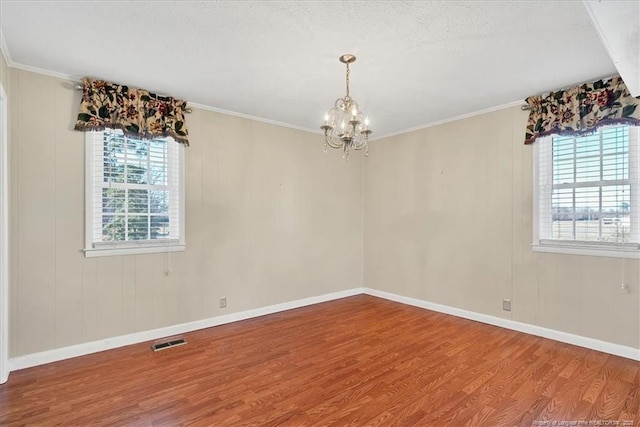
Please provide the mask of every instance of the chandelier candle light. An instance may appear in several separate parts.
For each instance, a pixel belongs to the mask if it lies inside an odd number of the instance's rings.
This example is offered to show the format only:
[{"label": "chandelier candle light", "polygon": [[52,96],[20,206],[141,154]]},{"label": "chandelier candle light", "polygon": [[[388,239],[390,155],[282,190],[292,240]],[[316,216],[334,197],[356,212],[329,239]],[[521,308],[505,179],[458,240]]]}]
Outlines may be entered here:
[{"label": "chandelier candle light", "polygon": [[348,161],[350,149],[359,150],[365,149],[365,156],[368,156],[368,137],[372,132],[369,128],[369,120],[359,108],[357,103],[354,99],[350,97],[349,84],[350,64],[356,61],[356,57],[351,54],[344,54],[339,58],[340,62],[346,64],[346,96],[335,101],[334,106],[324,115],[324,122],[321,128],[324,132],[325,136],[324,152],[326,152],[328,146],[338,149],[343,148],[343,158]]}]

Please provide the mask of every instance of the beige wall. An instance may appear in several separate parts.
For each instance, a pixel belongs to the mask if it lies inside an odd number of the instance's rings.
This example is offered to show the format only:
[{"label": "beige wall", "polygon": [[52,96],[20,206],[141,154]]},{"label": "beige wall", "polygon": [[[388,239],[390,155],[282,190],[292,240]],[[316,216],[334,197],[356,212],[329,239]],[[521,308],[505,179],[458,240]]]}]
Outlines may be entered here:
[{"label": "beige wall", "polygon": [[[640,347],[639,261],[592,257],[532,253],[530,248],[532,223],[532,148],[521,144],[526,115],[516,107],[373,142],[364,166],[359,155],[344,163],[334,151],[323,156],[319,136],[197,109],[188,117],[192,146],[186,150],[186,252],[178,253],[84,259],[84,135],[71,130],[80,96],[70,82],[7,67],[0,59],[0,80],[9,94],[10,146],[11,353],[12,357],[363,286],[629,346]],[[502,298],[513,298],[513,312],[501,311]],[[218,309],[218,297],[228,297],[228,309]],[[629,293],[619,290],[622,279],[629,287]]]},{"label": "beige wall", "polygon": [[[597,257],[533,253],[530,247],[532,240],[532,147],[522,144],[527,114],[514,107],[377,141],[371,144],[371,156],[366,160],[364,184],[364,230],[365,286],[384,291],[633,347],[640,347],[639,261]],[[502,311],[502,298],[513,299],[512,312]],[[629,286],[629,292],[619,289],[622,281]]]},{"label": "beige wall", "polygon": [[[12,243],[11,318],[11,357],[147,330],[362,286],[362,162],[358,155],[345,164],[337,152],[323,154],[321,136],[197,109],[188,118],[191,146],[186,151],[186,251],[178,253],[84,258],[82,251],[84,240],[84,134],[72,130],[81,95],[68,81],[10,68],[11,158],[12,212],[11,219]],[[226,295],[229,308],[218,309],[218,298]]]}]

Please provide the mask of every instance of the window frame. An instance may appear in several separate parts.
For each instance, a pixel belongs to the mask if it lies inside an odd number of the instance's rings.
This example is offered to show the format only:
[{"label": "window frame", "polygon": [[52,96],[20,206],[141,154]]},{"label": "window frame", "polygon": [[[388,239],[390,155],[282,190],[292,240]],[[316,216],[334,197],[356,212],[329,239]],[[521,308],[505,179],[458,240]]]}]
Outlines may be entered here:
[{"label": "window frame", "polygon": [[[551,204],[550,194],[542,200],[544,195],[541,194],[540,171],[542,156],[552,156],[552,138],[559,135],[548,135],[538,139],[535,144],[533,156],[533,223],[532,250],[536,252],[596,256],[619,258],[627,258],[640,259],[640,243],[619,244],[594,241],[590,242],[584,241],[569,241],[546,239],[540,237],[541,228],[543,227],[541,215],[541,203]],[[640,226],[639,216],[640,212],[640,170],[640,127],[629,125],[629,138],[628,159],[629,176],[628,180],[631,186],[631,206],[630,219],[634,230]],[[553,177],[552,172],[547,178],[551,181]],[[616,127],[621,125],[612,125]]]},{"label": "window frame", "polygon": [[178,196],[177,194],[178,210],[177,239],[115,241],[111,242],[95,241],[94,230],[95,221],[101,221],[102,214],[94,214],[97,210],[96,206],[102,206],[102,195],[94,191],[98,186],[94,180],[97,178],[95,156],[97,156],[98,140],[97,134],[104,135],[105,132],[118,130],[107,129],[99,131],[85,131],[85,245],[84,252],[86,257],[92,257],[157,253],[184,251],[186,247],[185,238],[185,170],[184,165],[185,157],[183,144],[177,143],[171,137],[159,138],[167,140],[167,144],[174,144],[168,152],[173,152],[178,156],[177,163]]}]

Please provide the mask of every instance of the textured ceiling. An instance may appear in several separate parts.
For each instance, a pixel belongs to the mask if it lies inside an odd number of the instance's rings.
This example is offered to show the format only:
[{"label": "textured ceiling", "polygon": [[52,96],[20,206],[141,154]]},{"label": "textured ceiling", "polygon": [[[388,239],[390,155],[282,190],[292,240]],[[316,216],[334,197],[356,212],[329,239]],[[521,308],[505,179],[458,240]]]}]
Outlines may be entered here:
[{"label": "textured ceiling", "polygon": [[532,95],[616,74],[616,70],[604,49],[581,1],[445,1],[439,2],[369,1],[365,2],[341,1],[16,1],[0,0],[0,24],[12,66],[45,70],[78,79],[85,75],[144,88],[199,104],[317,131],[324,113],[344,91],[344,67],[337,59],[343,53],[354,53],[358,58],[351,72],[351,94],[370,117],[375,136],[387,135],[520,100]]}]

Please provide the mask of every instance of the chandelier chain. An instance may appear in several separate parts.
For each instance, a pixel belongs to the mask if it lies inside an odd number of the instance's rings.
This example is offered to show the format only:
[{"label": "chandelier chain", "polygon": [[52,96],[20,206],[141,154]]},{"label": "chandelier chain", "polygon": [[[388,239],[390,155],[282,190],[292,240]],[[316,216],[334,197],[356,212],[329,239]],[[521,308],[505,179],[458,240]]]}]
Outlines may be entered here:
[{"label": "chandelier chain", "polygon": [[348,62],[346,65],[346,98],[348,99],[350,98],[349,93],[349,87],[350,79],[349,81],[350,73],[350,67]]}]

